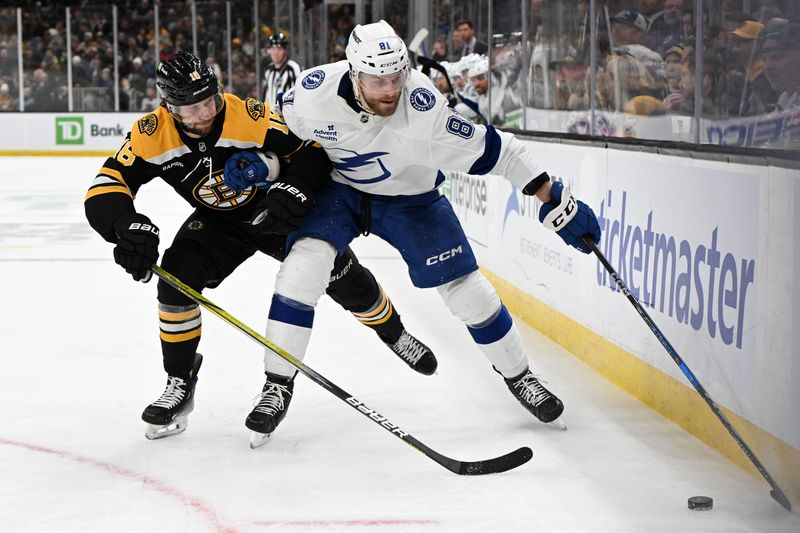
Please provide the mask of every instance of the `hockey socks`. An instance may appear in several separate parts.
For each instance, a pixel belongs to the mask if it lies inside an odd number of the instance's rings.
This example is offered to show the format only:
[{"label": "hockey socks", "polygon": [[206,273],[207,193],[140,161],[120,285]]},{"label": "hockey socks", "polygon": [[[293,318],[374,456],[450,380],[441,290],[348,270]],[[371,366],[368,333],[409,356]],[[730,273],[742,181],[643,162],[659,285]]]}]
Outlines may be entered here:
[{"label": "hockey socks", "polygon": [[390,344],[396,343],[400,338],[403,331],[403,326],[399,315],[394,308],[391,300],[387,295],[381,286],[376,284],[378,293],[377,299],[373,305],[366,311],[360,312],[351,311],[354,317],[366,326],[371,328],[376,332],[383,342]]},{"label": "hockey socks", "polygon": [[164,367],[165,371],[171,375],[187,374],[192,366],[195,354],[200,342],[202,321],[199,306],[195,304],[187,306],[179,306],[159,304],[159,325]]},{"label": "hockey socks", "polygon": [[[314,315],[314,308],[276,293],[273,297],[269,312],[266,331],[266,337],[297,359],[302,361],[305,355],[312,330]],[[280,376],[293,376],[297,370],[289,362],[267,350],[264,359],[266,372]]]},{"label": "hockey socks", "polygon": [[481,323],[467,326],[469,332],[473,339],[495,368],[499,372],[506,378],[517,376],[527,368],[528,364],[523,343],[510,315],[505,306],[501,304],[497,312],[487,320]]}]

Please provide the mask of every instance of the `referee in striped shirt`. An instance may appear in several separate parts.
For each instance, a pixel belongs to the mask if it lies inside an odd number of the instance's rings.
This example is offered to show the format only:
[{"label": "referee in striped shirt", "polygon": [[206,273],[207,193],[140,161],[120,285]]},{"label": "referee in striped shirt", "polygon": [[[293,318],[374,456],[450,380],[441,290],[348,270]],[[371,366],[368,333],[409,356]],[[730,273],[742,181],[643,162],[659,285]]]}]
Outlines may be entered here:
[{"label": "referee in striped shirt", "polygon": [[278,94],[285,92],[293,87],[302,69],[297,63],[289,58],[289,53],[288,48],[289,42],[286,36],[282,31],[271,35],[268,42],[268,52],[271,58],[272,62],[267,68],[265,74],[265,86],[264,101],[271,106],[276,105]]}]

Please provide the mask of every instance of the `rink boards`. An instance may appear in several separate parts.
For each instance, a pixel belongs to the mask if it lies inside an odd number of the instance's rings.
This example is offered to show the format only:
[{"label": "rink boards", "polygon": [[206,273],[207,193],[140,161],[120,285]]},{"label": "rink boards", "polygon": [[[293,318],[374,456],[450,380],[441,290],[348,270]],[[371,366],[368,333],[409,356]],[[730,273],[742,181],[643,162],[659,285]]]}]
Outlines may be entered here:
[{"label": "rink boards", "polygon": [[[575,144],[525,140],[543,169],[570,187],[576,197],[593,207],[603,231],[600,249],[713,398],[725,411],[750,445],[796,499],[800,489],[800,367],[793,361],[800,338],[800,286],[794,273],[800,265],[800,225],[793,207],[800,204],[800,171],[767,166],[738,164]],[[752,466],[597,260],[568,247],[538,222],[538,202],[499,178],[451,175],[443,188],[459,214],[481,264],[511,311],[560,343],[612,381],[743,466]]]}]

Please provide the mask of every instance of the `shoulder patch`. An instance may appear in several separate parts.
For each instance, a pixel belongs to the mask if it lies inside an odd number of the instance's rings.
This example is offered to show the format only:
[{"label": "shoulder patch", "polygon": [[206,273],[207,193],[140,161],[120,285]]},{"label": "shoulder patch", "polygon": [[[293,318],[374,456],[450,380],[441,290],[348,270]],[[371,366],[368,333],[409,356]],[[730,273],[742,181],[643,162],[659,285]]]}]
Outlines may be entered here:
[{"label": "shoulder patch", "polygon": [[158,126],[158,119],[155,113],[151,113],[141,118],[138,122],[138,128],[140,133],[150,136],[155,132]]},{"label": "shoulder patch", "polygon": [[433,108],[436,102],[436,98],[430,90],[422,87],[418,87],[411,92],[410,97],[410,103],[412,107],[418,111],[424,112]]},{"label": "shoulder patch", "polygon": [[314,89],[320,86],[323,82],[325,78],[325,71],[317,69],[311,72],[304,77],[301,83],[304,88],[309,90]]},{"label": "shoulder patch", "polygon": [[254,98],[247,98],[245,102],[247,112],[251,118],[255,121],[266,116],[266,113],[264,103]]}]

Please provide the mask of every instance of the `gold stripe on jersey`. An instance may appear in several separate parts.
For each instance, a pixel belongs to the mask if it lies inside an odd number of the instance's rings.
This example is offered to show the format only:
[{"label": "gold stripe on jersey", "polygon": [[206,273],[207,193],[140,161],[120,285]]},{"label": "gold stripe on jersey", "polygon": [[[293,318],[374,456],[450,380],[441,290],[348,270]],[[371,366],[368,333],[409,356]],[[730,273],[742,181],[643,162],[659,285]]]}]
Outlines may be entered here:
[{"label": "gold stripe on jersey", "polygon": [[133,199],[134,197],[122,176],[120,172],[109,167],[103,166],[98,173],[86,194],[85,201],[95,196],[111,193],[121,193],[126,195]]},{"label": "gold stripe on jersey", "polygon": [[102,194],[113,193],[121,193],[133,198],[128,188],[123,186],[106,186],[102,187],[94,187],[89,189],[85,197],[85,201],[91,198]]},{"label": "gold stripe on jersey", "polygon": [[127,186],[124,179],[119,171],[105,166],[103,166],[98,173],[98,175],[103,175],[108,176],[114,178],[122,183],[122,184]]},{"label": "gold stripe on jersey", "polygon": [[164,107],[160,107],[154,111],[144,116],[135,123],[131,129],[131,146],[134,154],[150,163],[157,164],[162,164],[170,160],[190,152],[189,148],[184,144],[179,135],[172,118]]}]

